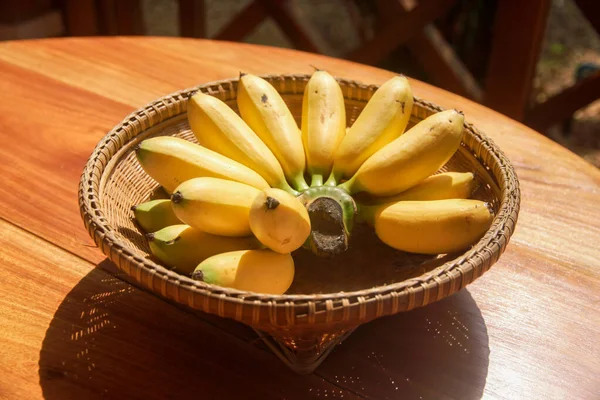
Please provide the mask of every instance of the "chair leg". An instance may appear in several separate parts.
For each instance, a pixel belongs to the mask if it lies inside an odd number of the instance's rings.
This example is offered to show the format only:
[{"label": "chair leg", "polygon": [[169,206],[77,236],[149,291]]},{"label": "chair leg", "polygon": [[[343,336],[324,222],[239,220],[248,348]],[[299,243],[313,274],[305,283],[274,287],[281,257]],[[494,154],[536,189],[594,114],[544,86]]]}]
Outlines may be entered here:
[{"label": "chair leg", "polygon": [[426,25],[431,21],[446,13],[456,2],[456,0],[428,0],[420,3],[411,11],[397,16],[396,20],[392,23],[387,24],[370,40],[358,49],[350,53],[346,58],[353,61],[374,65],[380,62],[399,46],[405,43],[417,34]]},{"label": "chair leg", "polygon": [[206,37],[206,19],[205,0],[179,0],[179,13],[180,35],[184,37],[189,37],[202,38]]},{"label": "chair leg", "polygon": [[[456,54],[453,49],[433,23],[429,23],[409,41],[405,44],[431,79],[433,83],[445,89],[479,102],[483,96],[482,90],[471,73]],[[419,3],[415,0],[399,0],[395,2],[380,0],[380,16],[385,22],[390,23],[394,15],[407,13],[414,9]]]},{"label": "chair leg", "polygon": [[519,121],[524,119],[526,111],[529,106],[535,68],[539,57],[550,7],[550,0],[503,0],[498,2],[492,47],[486,81],[485,96],[484,103],[489,107]]},{"label": "chair leg", "polygon": [[296,49],[315,53],[321,53],[318,48],[313,42],[303,28],[299,25],[286,7],[283,0],[259,0],[267,12],[275,21],[279,27],[296,47]]},{"label": "chair leg", "polygon": [[596,100],[600,98],[600,71],[568,88],[528,111],[525,119],[525,123],[538,131],[543,132],[553,125],[569,118],[579,109],[584,107]]},{"label": "chair leg", "polygon": [[600,33],[600,2],[597,0],[575,0],[576,4],[594,28],[599,35]]},{"label": "chair leg", "polygon": [[116,1],[114,10],[116,19],[117,31],[119,35],[143,35],[145,31],[144,29],[140,1],[138,0],[130,0],[124,1]]},{"label": "chair leg", "polygon": [[240,12],[218,33],[212,38],[218,40],[237,41],[241,41],[259,25],[268,15],[262,4],[256,0],[249,4],[245,9]]},{"label": "chair leg", "polygon": [[66,34],[69,36],[93,36],[98,35],[99,31],[97,20],[97,12],[94,0],[66,0],[63,4],[63,11],[66,29]]}]

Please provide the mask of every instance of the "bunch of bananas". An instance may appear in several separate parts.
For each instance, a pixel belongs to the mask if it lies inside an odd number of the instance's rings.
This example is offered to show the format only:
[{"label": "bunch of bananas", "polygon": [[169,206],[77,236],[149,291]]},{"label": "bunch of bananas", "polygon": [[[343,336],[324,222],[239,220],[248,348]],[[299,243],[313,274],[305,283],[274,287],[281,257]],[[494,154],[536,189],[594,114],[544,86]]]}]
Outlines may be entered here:
[{"label": "bunch of bananas", "polygon": [[332,256],[348,248],[353,224],[362,221],[372,225],[379,239],[393,248],[408,252],[434,254],[461,251],[476,242],[490,226],[493,215],[487,204],[469,198],[475,189],[473,173],[439,172],[457,150],[462,140],[464,119],[462,113],[452,110],[436,113],[406,131],[413,106],[413,95],[407,79],[398,75],[379,87],[351,127],[346,128],[346,107],[341,87],[327,71],[316,70],[310,78],[304,92],[300,128],[281,96],[269,82],[255,75],[242,74],[238,83],[237,102],[239,114],[218,98],[199,91],[189,98],[187,110],[188,122],[199,144],[172,136],[160,136],[143,140],[136,149],[136,157],[143,170],[167,192],[169,198],[155,199],[132,207],[138,226],[147,233],[150,250],[156,259],[179,272],[216,285],[264,293],[282,294],[288,290],[294,279],[294,263],[291,253],[303,246],[320,256]]}]

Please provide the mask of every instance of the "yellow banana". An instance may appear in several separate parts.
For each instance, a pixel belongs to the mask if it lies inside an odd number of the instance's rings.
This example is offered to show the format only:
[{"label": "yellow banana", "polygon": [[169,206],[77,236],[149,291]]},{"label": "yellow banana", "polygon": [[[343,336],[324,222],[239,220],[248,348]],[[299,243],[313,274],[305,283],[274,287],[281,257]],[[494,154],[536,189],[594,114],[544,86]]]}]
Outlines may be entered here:
[{"label": "yellow banana", "polygon": [[339,145],[334,156],[333,172],[326,183],[333,186],[343,178],[350,178],[369,157],[402,134],[408,125],[413,105],[413,95],[407,79],[403,76],[396,76],[386,82],[378,88],[369,101]]},{"label": "yellow banana", "polygon": [[307,169],[312,178],[311,186],[321,186],[330,173],[333,163],[333,157],[335,152],[346,133],[346,117],[344,97],[339,84],[327,71],[316,70],[308,82],[303,95],[302,118],[301,126],[303,143],[306,154]]},{"label": "yellow banana", "polygon": [[363,164],[352,178],[339,186],[352,194],[362,191],[378,196],[387,196],[399,193],[416,185],[437,171],[449,160],[459,147],[463,134],[464,116],[455,110],[447,110],[433,115],[420,122],[404,134],[375,153]]},{"label": "yellow banana", "polygon": [[250,210],[249,221],[252,232],[261,243],[272,250],[283,254],[290,253],[302,246],[310,234],[311,230],[310,218],[307,210],[299,199],[280,189],[272,188],[264,190],[255,198]]},{"label": "yellow banana", "polygon": [[213,151],[186,140],[170,136],[159,136],[142,141],[136,150],[136,156],[140,164],[146,173],[164,187],[171,194],[178,185],[192,178],[210,176],[240,182],[253,186],[259,189],[265,189],[270,186],[257,172],[239,163]]},{"label": "yellow banana", "polygon": [[249,223],[249,212],[254,199],[262,192],[251,186],[237,182],[208,177],[190,179],[178,186],[171,197],[172,206],[176,215],[183,223],[212,234],[224,236],[248,236],[252,234]]},{"label": "yellow banana", "polygon": [[296,190],[304,190],[309,187],[304,180],[305,160],[305,155],[300,131],[289,109],[281,96],[269,82],[255,75],[247,74],[241,76],[238,87],[237,102],[241,116],[250,127],[262,140],[273,153],[280,163],[288,181]]},{"label": "yellow banana", "polygon": [[427,201],[402,201],[384,205],[367,207],[361,210],[363,217],[374,225],[376,233],[380,240],[395,249],[413,253],[430,254],[452,253],[464,250],[481,238],[490,227],[493,216],[485,203],[479,200],[467,199],[447,199]]},{"label": "yellow banana", "polygon": [[199,92],[188,100],[187,116],[192,130],[201,145],[236,161],[259,173],[272,187],[277,187],[291,193],[298,194],[288,184],[280,164],[269,148],[232,108],[216,97]]},{"label": "yellow banana", "polygon": [[293,258],[290,254],[280,254],[267,249],[262,250],[246,250],[229,252],[216,255],[205,260],[198,265],[192,275],[194,279],[203,281],[210,284],[246,291],[268,294],[282,294],[286,292],[293,282],[295,270]]},{"label": "yellow banana", "polygon": [[476,186],[473,173],[469,172],[445,172],[428,177],[420,183],[396,195],[392,196],[378,197],[369,195],[363,192],[357,195],[366,195],[364,200],[357,197],[357,201],[362,204],[369,205],[394,203],[400,201],[421,201],[451,199],[465,199],[470,197],[475,190]]},{"label": "yellow banana", "polygon": [[166,227],[156,232],[146,235],[151,252],[160,262],[180,273],[188,275],[192,273],[199,263],[212,256],[230,251],[258,249],[263,246],[253,237],[225,237],[210,234],[183,224],[179,224]]},{"label": "yellow banana", "polygon": [[132,207],[135,219],[145,233],[155,232],[167,226],[179,224],[181,223],[174,213],[169,199],[158,199],[156,200],[151,200]]}]

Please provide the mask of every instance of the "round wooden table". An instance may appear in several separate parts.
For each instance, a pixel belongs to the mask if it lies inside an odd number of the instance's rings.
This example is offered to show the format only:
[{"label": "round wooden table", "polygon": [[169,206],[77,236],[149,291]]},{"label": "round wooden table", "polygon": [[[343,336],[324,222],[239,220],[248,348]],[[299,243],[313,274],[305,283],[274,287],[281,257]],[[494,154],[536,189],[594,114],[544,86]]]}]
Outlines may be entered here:
[{"label": "round wooden table", "polygon": [[338,76],[378,84],[393,76],[392,72],[331,58],[283,49],[222,42],[169,38],[74,38],[0,43],[0,214],[0,330],[0,398],[129,398],[160,399],[178,397],[284,399],[330,398],[407,399],[477,399],[482,397],[508,399],[598,399],[600,384],[600,171],[574,154],[524,126],[482,106],[416,80],[410,80],[415,95],[445,107],[459,109],[503,149],[517,169],[522,189],[522,206],[517,228],[505,253],[489,272],[459,293],[421,309],[381,319],[360,327],[332,353],[314,374],[299,376],[287,369],[246,327],[227,320],[183,310],[127,283],[90,240],[79,215],[77,188],[82,169],[96,142],[132,110],[170,92],[214,80],[236,76],[240,70],[253,73],[311,73],[313,64]]}]

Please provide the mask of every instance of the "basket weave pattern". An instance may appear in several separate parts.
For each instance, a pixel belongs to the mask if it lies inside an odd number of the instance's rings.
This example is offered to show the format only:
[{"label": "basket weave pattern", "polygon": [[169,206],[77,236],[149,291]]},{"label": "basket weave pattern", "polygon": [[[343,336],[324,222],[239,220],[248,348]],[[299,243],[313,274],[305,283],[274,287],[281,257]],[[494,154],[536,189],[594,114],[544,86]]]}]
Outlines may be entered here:
[{"label": "basket weave pattern", "polygon": [[[315,368],[331,347],[356,327],[373,319],[423,306],[455,293],[479,277],[493,265],[504,251],[516,225],[519,209],[520,195],[517,177],[509,161],[493,142],[469,123],[465,123],[465,134],[461,148],[444,169],[474,172],[480,185],[475,197],[489,202],[496,213],[492,226],[481,240],[469,250],[448,260],[442,259],[435,267],[421,274],[387,284],[355,290],[313,294],[264,295],[209,285],[172,272],[151,259],[146,241],[133,222],[130,207],[147,200],[157,185],[138,165],[133,149],[140,141],[155,135],[175,135],[196,142],[186,119],[186,100],[197,90],[216,96],[236,110],[237,78],[199,86],[168,95],[129,115],[100,141],[90,157],[81,177],[79,199],[81,215],[90,235],[102,252],[124,272],[149,290],[191,308],[233,319],[256,329],[275,352],[299,372],[308,372]],[[309,75],[264,76],[280,92],[298,123],[301,115],[302,97]],[[349,126],[355,119],[378,87],[338,78],[345,97]],[[434,104],[416,98],[409,126],[442,109]]]}]

